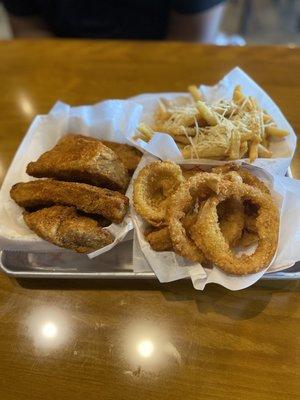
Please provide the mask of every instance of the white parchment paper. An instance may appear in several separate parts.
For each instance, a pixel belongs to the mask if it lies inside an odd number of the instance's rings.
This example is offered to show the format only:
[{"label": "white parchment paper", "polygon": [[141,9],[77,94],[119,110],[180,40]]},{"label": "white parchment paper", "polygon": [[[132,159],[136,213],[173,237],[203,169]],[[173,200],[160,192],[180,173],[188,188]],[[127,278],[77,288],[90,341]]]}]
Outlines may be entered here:
[{"label": "white parchment paper", "polygon": [[[296,135],[293,129],[276,104],[263,89],[259,86],[240,68],[237,67],[232,70],[220,81],[214,86],[207,86],[201,85],[200,89],[206,101],[212,103],[221,99],[231,99],[234,87],[239,84],[242,86],[242,90],[246,95],[255,97],[258,101],[261,107],[267,111],[273,118],[275,122],[279,127],[288,131],[289,135],[281,141],[272,141],[270,144],[270,149],[273,153],[272,159],[259,158],[254,161],[253,165],[261,167],[272,173],[285,175],[289,166],[296,147]],[[164,160],[168,159],[174,161],[178,162],[183,160],[181,153],[174,140],[171,136],[165,133],[156,133],[150,142],[146,142],[141,139],[135,140],[134,136],[136,132],[131,132],[128,139],[132,144],[141,149],[145,150],[151,154]],[[143,106],[143,111],[140,118],[140,122],[151,124],[156,107],[158,98],[163,97],[167,99],[172,100],[182,96],[187,96],[187,93],[155,93],[153,94],[146,94],[137,96],[131,99]],[[199,160],[199,164],[206,160]],[[245,158],[243,161],[248,162]]]},{"label": "white parchment paper", "polygon": [[[271,174],[259,167],[242,162],[242,167],[247,169],[252,173],[265,182],[270,189],[274,200],[280,211],[280,226],[278,248],[272,263],[266,269],[254,274],[242,276],[235,276],[224,273],[215,266],[211,269],[202,267],[201,263],[193,263],[178,255],[171,251],[159,252],[152,250],[149,244],[144,238],[144,232],[148,225],[143,220],[136,212],[131,201],[131,213],[135,230],[133,257],[133,266],[135,273],[145,272],[153,270],[160,282],[169,282],[189,277],[194,285],[195,289],[203,290],[206,284],[212,282],[219,284],[231,290],[239,290],[252,285],[265,273],[283,270],[291,266],[300,259],[300,204],[299,200],[300,194],[300,181],[289,178]],[[141,169],[146,165],[159,159],[149,154],[145,154],[142,159],[133,177],[133,181]],[[129,198],[132,199],[132,191],[133,185],[131,184],[128,193]],[[217,165],[210,161],[210,166]]]},{"label": "white parchment paper", "polygon": [[[37,159],[40,155],[54,146],[61,137],[68,133],[76,133],[121,143],[126,143],[126,136],[136,128],[143,107],[131,101],[121,100],[107,100],[92,106],[71,107],[61,102],[56,103],[48,115],[38,116],[33,121],[18,150],[8,171],[0,191],[0,249],[15,250],[31,252],[45,252],[58,251],[58,247],[40,238],[26,226],[22,216],[23,208],[19,207],[10,197],[9,193],[12,185],[18,182],[24,182],[35,179],[26,174],[26,167],[29,162]],[[89,254],[89,257],[94,257],[109,250],[122,240],[133,227],[129,212],[121,224],[111,224],[107,229],[116,237],[113,243]],[[69,251],[60,248],[59,251]]]}]

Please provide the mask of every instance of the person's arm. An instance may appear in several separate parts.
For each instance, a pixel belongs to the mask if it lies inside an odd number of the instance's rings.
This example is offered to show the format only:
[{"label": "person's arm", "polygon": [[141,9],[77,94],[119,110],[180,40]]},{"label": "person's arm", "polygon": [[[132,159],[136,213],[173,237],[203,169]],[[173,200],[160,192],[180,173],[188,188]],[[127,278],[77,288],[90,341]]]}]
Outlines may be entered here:
[{"label": "person's arm", "polygon": [[36,37],[38,38],[45,37],[49,37],[54,36],[47,27],[43,20],[39,17],[35,16],[19,16],[9,15],[9,19],[11,27],[14,37],[19,38],[23,37],[24,38],[32,38]]},{"label": "person's arm", "polygon": [[[182,7],[179,7],[172,9],[169,22],[169,26],[167,38],[169,40],[176,40],[200,42],[209,43],[213,42],[219,32],[219,28],[225,7],[224,2],[213,2],[211,3],[220,3],[202,11],[199,5],[199,11],[197,11],[197,3],[202,3],[198,1],[182,2]],[[185,8],[189,2],[195,7]]]}]

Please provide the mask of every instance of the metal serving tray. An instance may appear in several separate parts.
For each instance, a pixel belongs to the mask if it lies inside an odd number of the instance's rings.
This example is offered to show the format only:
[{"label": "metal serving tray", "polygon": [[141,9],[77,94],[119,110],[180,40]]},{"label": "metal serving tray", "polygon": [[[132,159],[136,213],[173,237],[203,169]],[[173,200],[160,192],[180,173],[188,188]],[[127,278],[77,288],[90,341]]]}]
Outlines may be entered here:
[{"label": "metal serving tray", "polygon": [[69,251],[46,253],[33,253],[4,250],[0,251],[0,269],[7,274],[11,276],[23,278],[31,278],[35,277],[44,278],[99,278],[104,279],[127,278],[155,278],[154,273],[134,274],[132,267],[132,239],[121,243],[112,250],[93,259],[89,259],[86,255],[82,255]]},{"label": "metal serving tray", "polygon": [[[14,251],[0,250],[0,270],[10,276],[21,278],[60,278],[121,279],[152,279],[157,278],[153,272],[134,273],[132,265],[132,240],[128,240],[121,243],[110,251],[90,260],[86,255],[80,255],[70,251],[43,253],[37,252],[33,253]],[[296,280],[300,279],[300,261],[293,266],[283,271],[268,273],[262,276],[262,280]],[[289,167],[287,174],[288,177],[293,177]]]},{"label": "metal serving tray", "polygon": [[[10,276],[22,278],[79,278],[102,279],[151,279],[155,278],[155,274],[151,272],[147,272],[135,274],[132,268],[132,240],[121,243],[113,250],[91,260],[86,255],[81,255],[71,252],[43,253],[33,253],[9,251],[4,250],[0,252],[0,269]],[[264,275],[261,279],[268,280],[291,280],[300,279],[300,262],[292,267],[282,272],[270,273]]]}]

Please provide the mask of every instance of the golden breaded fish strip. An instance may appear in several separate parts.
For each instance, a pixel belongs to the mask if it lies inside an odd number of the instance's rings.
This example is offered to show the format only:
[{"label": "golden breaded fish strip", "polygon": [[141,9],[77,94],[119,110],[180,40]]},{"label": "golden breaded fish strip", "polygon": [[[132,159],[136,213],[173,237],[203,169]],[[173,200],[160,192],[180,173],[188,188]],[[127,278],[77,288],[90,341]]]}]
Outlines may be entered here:
[{"label": "golden breaded fish strip", "polygon": [[40,178],[43,177],[60,179],[66,181],[71,181],[82,182],[98,186],[103,186],[115,190],[125,191],[128,185],[129,179],[127,171],[122,162],[114,152],[97,139],[89,137],[77,135],[68,135],[59,140],[55,147],[41,155],[37,161],[29,163],[26,171],[29,175]]},{"label": "golden breaded fish strip", "polygon": [[22,183],[18,183],[13,186],[10,192],[12,199],[20,206],[26,208],[38,208],[56,205],[74,206],[79,210],[91,214],[96,214],[101,215],[114,222],[119,223],[122,221],[127,211],[129,202],[128,198],[121,193],[89,185],[83,183],[58,181],[49,179],[39,180]]},{"label": "golden breaded fish strip", "polygon": [[29,228],[42,238],[58,246],[70,249],[80,253],[88,253],[112,243],[114,239],[111,233],[99,226],[97,222],[91,218],[79,215],[74,207],[58,206],[54,206],[33,212],[24,212],[23,217]]},{"label": "golden breaded fish strip", "polygon": [[128,170],[129,174],[132,175],[141,159],[142,155],[142,154],[139,150],[132,146],[126,144],[122,144],[114,142],[102,140],[102,143],[106,146],[113,150],[122,162],[127,170]]}]

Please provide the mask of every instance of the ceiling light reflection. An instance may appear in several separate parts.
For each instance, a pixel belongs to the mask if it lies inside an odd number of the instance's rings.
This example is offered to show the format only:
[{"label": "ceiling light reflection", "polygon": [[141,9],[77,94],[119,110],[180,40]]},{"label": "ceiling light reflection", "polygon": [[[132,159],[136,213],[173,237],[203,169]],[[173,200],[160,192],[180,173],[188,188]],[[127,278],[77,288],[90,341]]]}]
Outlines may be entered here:
[{"label": "ceiling light reflection", "polygon": [[26,116],[31,117],[33,117],[35,113],[35,109],[31,101],[25,93],[20,93],[18,97],[19,97],[18,100],[20,108]]},{"label": "ceiling light reflection", "polygon": [[26,321],[26,323],[28,334],[37,350],[51,350],[59,348],[66,344],[69,340],[72,332],[70,318],[66,312],[56,307],[39,307],[33,311]]},{"label": "ceiling light reflection", "polygon": [[135,321],[126,328],[124,332],[124,336],[122,342],[123,349],[122,353],[127,362],[128,369],[126,369],[126,374],[130,375],[131,374],[135,375],[139,371],[146,371],[151,372],[163,371],[168,372],[170,366],[178,366],[181,362],[181,356],[175,345],[171,343],[168,326],[161,322],[159,324],[155,321],[145,320],[147,321]]},{"label": "ceiling light reflection", "polygon": [[42,327],[41,331],[43,335],[47,338],[51,339],[56,337],[58,332],[58,329],[55,323],[51,322],[47,322],[43,324]]},{"label": "ceiling light reflection", "polygon": [[147,339],[148,340],[143,340],[138,343],[137,349],[140,356],[144,358],[148,358],[151,357],[154,351],[154,345],[152,341]]}]

